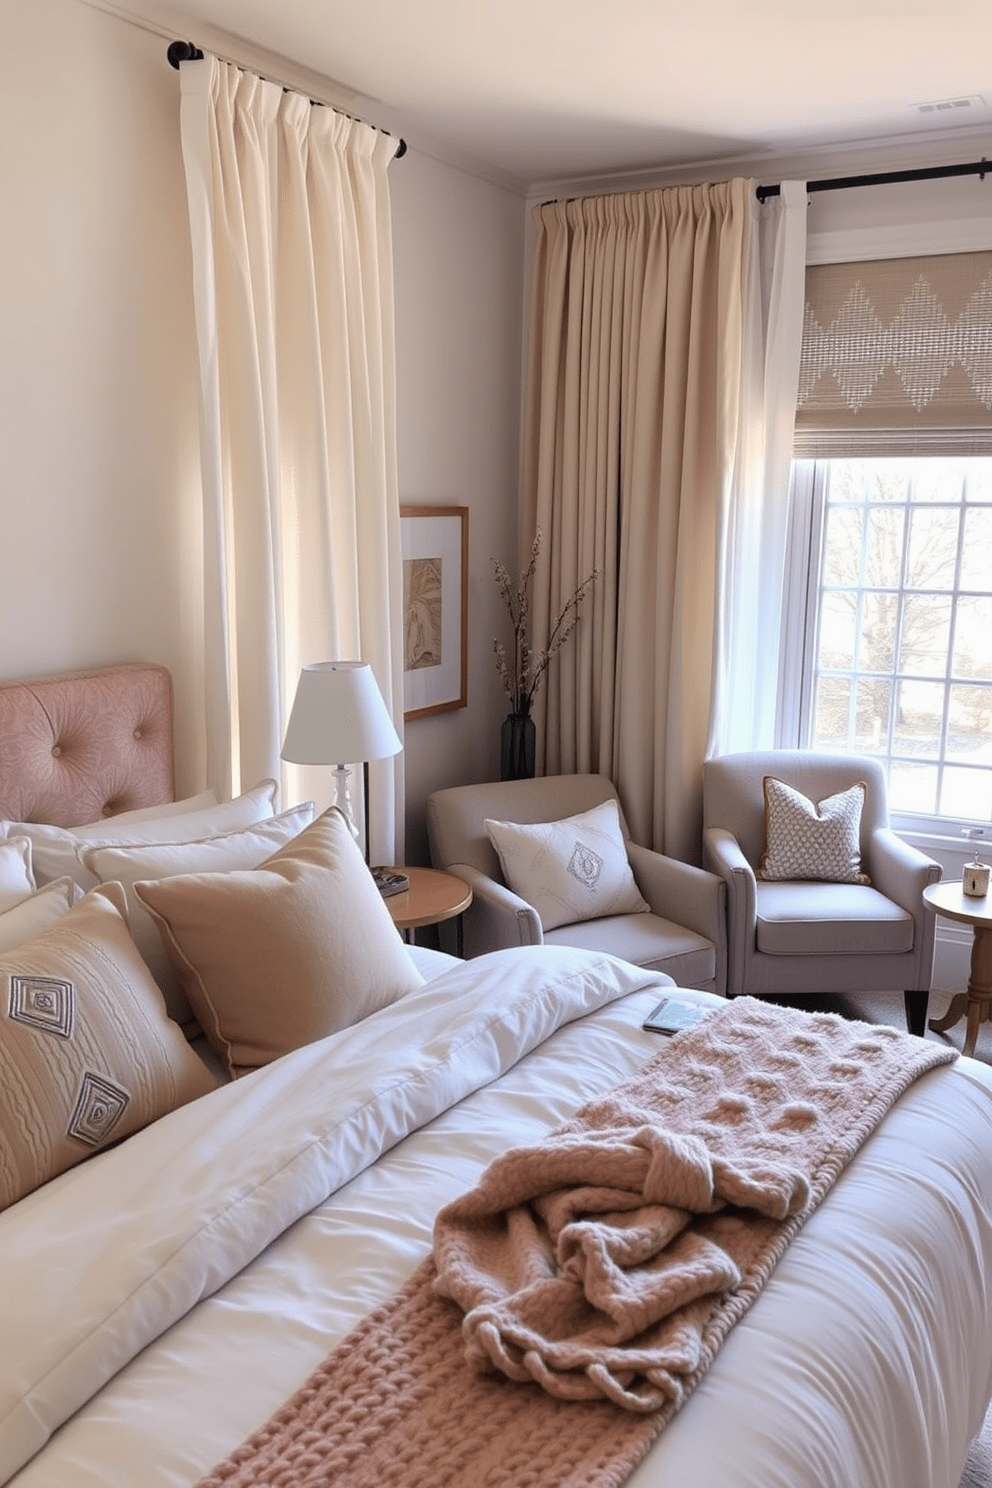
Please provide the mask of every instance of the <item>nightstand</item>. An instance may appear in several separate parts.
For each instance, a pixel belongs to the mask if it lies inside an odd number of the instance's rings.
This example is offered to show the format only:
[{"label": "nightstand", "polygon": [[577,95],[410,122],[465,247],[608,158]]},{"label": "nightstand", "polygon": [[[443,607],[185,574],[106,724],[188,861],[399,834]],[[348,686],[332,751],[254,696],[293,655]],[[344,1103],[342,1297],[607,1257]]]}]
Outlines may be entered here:
[{"label": "nightstand", "polygon": [[443,871],[421,867],[404,865],[398,870],[409,876],[408,890],[387,897],[383,901],[397,927],[410,944],[415,928],[439,923],[456,918],[456,955],[463,956],[463,932],[462,915],[472,902],[472,890],[461,878]]}]

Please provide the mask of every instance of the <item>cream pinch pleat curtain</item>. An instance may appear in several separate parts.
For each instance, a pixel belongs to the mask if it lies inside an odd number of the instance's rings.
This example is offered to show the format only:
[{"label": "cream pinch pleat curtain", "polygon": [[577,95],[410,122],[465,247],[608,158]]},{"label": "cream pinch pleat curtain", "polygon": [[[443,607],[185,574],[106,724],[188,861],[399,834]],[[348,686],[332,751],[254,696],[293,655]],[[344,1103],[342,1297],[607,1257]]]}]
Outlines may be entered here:
[{"label": "cream pinch pleat curtain", "polygon": [[539,767],[547,774],[599,771],[614,779],[634,839],[690,862],[700,858],[702,760],[708,743],[719,664],[718,592],[731,480],[738,445],[752,217],[756,206],[749,182],[738,181],[549,203],[536,209],[525,437],[522,543],[539,527],[543,538],[533,597],[534,644],[541,644],[549,621],[592,567],[600,571],[577,629],[552,670],[537,712]]},{"label": "cream pinch pleat curtain", "polygon": [[[387,174],[398,140],[209,56],[181,66],[181,127],[192,242],[195,317],[200,371],[206,710],[209,783],[226,795],[275,776],[289,799],[331,799],[331,771],[282,766],[279,751],[301,664],[333,658],[368,661],[402,738],[402,596],[395,421],[395,370],[390,203]],[[402,770],[397,759],[371,764],[371,860],[386,863],[402,859]]]}]

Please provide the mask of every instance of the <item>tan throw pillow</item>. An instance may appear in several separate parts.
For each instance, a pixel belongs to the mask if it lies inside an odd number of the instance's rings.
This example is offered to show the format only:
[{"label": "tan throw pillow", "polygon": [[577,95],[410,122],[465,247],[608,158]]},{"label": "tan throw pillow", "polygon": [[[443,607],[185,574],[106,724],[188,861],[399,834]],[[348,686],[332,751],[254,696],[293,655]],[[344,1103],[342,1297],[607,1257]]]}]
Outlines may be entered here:
[{"label": "tan throw pillow", "polygon": [[866,783],[860,782],[815,804],[796,789],[773,777],[765,776],[764,783],[766,829],[766,848],[758,868],[758,877],[768,881],[807,880],[867,884],[871,881],[861,870],[860,841],[860,823],[866,792]]},{"label": "tan throw pillow", "polygon": [[498,856],[507,885],[537,911],[545,932],[562,925],[609,916],[649,911],[650,907],[639,892],[630,868],[616,801],[611,799],[586,812],[558,821],[526,825],[486,819],[485,827]]},{"label": "tan throw pillow", "polygon": [[161,996],[126,929],[122,890],[112,885],[86,896],[51,926],[0,959],[0,1208],[6,1207],[106,1145],[120,1140],[172,1109],[212,1089],[217,1083],[165,1012]]},{"label": "tan throw pillow", "polygon": [[156,919],[197,1018],[213,1048],[233,1076],[264,1064],[287,1052],[357,1022],[423,984],[340,812],[332,808],[290,843],[253,870],[178,876],[134,884],[134,892]]},{"label": "tan throw pillow", "polygon": [[193,1015],[172,960],[165,948],[156,923],[133,893],[134,882],[176,875],[253,868],[299,834],[314,819],[315,803],[307,802],[255,824],[195,841],[176,841],[114,846],[89,846],[77,848],[85,872],[97,883],[118,882],[124,886],[130,933],[164,995],[169,1014],[179,1023],[189,1023]]}]

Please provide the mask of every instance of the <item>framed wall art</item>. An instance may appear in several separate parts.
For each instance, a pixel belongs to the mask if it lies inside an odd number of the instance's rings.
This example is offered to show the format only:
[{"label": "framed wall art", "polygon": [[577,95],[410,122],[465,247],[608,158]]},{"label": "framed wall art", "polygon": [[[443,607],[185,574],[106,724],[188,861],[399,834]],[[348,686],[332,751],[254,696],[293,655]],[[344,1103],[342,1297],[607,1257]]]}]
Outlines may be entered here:
[{"label": "framed wall art", "polygon": [[467,705],[468,507],[453,506],[403,506],[401,510],[404,622],[404,721],[465,707]]}]

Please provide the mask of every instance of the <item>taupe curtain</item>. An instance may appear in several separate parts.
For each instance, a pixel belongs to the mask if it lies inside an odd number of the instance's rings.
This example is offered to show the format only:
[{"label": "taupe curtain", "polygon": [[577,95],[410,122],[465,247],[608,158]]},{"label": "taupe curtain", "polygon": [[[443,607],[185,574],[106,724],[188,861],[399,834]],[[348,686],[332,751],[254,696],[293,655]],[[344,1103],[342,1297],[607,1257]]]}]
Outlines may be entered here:
[{"label": "taupe curtain", "polygon": [[715,679],[716,604],[722,525],[738,433],[749,226],[753,209],[749,182],[739,181],[546,204],[536,210],[526,427],[522,543],[528,547],[536,527],[543,536],[533,600],[534,635],[539,645],[550,620],[592,567],[600,573],[576,631],[548,674],[546,690],[537,699],[539,766],[546,774],[598,770],[615,780],[635,840],[689,861],[699,861],[701,779]]}]

